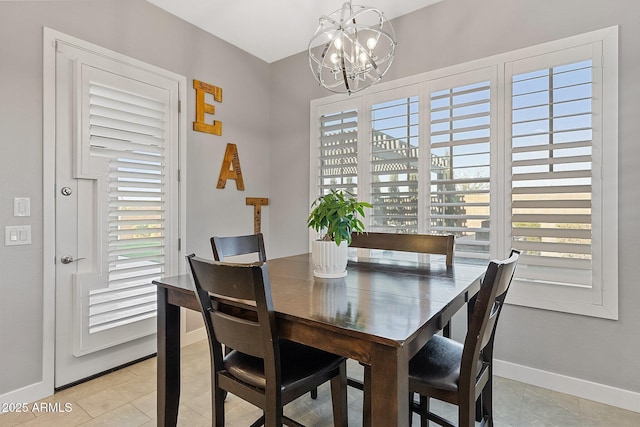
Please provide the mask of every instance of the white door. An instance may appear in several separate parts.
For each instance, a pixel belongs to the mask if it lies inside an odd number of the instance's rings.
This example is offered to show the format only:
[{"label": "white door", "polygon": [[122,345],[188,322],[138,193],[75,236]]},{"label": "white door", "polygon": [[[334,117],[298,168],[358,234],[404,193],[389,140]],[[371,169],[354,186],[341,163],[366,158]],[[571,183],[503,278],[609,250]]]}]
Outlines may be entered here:
[{"label": "white door", "polygon": [[58,41],[56,59],[56,222],[56,309],[55,386],[60,387],[156,352],[156,288],[150,281],[165,275],[177,274],[179,258],[178,135],[178,83],[154,72],[63,43]]}]

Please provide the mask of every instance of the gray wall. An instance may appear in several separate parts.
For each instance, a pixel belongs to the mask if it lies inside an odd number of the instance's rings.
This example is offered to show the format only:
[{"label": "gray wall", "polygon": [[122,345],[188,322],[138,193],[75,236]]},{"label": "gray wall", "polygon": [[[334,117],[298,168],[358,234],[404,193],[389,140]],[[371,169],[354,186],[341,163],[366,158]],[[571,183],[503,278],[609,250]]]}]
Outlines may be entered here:
[{"label": "gray wall", "polygon": [[[391,80],[614,25],[620,25],[619,164],[619,230],[619,264],[620,320],[612,321],[513,306],[506,307],[499,327],[496,348],[497,359],[633,391],[640,392],[640,289],[636,264],[639,254],[640,229],[637,225],[640,195],[640,168],[636,167],[639,158],[640,112],[640,49],[639,2],[627,0],[571,0],[549,1],[514,0],[447,0],[393,21],[398,43],[397,55],[385,81]],[[309,100],[330,95],[315,84],[308,67],[306,54],[302,53],[271,64],[271,201],[271,256],[306,252],[308,247],[308,236],[304,221],[308,212],[309,174]],[[280,171],[287,171],[285,179]]]},{"label": "gray wall", "polygon": [[[268,132],[269,68],[268,64],[170,15],[142,0],[0,2],[0,183],[0,227],[2,236],[6,225],[31,225],[33,245],[7,247],[0,243],[0,395],[40,381],[42,377],[42,293],[44,284],[53,286],[53,278],[42,278],[42,200],[43,196],[42,171],[42,30],[45,26],[185,76],[187,80],[187,197],[187,251],[212,257],[208,237],[215,234],[248,234],[253,232],[253,208],[245,205],[245,197],[269,197]],[[223,136],[217,136],[191,131],[195,105],[193,78],[223,87],[223,102],[216,105],[216,119],[223,121]],[[227,142],[237,143],[246,191],[238,192],[232,180],[223,191],[215,189]],[[13,200],[15,196],[31,197],[31,218],[13,217]],[[263,209],[263,224],[269,224],[269,207]]]},{"label": "gray wall", "polygon": [[[308,213],[309,101],[329,94],[315,85],[303,53],[269,65],[141,0],[105,0],[95,1],[0,2],[0,219],[0,226],[30,224],[33,229],[33,245],[17,247],[0,246],[0,394],[37,382],[41,377],[43,283],[53,283],[42,275],[42,31],[43,25],[188,77],[188,130],[195,114],[191,81],[195,78],[224,88],[224,102],[217,107],[217,119],[223,121],[223,136],[219,137],[188,131],[187,251],[209,255],[208,235],[252,232],[252,209],[244,205],[244,197],[270,197],[270,205],[263,209],[263,228],[271,257],[308,251],[308,237],[305,220]],[[610,321],[510,306],[505,309],[499,331],[497,356],[504,360],[630,390],[640,392],[640,309],[640,290],[633,265],[639,254],[638,201],[640,197],[640,169],[633,164],[640,156],[636,135],[640,135],[640,86],[636,81],[640,71],[639,29],[640,3],[629,0],[569,0],[538,2],[527,0],[448,0],[394,21],[400,47],[386,81],[616,24],[620,25],[620,230],[620,310],[620,321]],[[237,143],[247,191],[237,192],[231,181],[226,190],[214,190],[226,143]],[[12,205],[14,196],[31,197],[32,216],[28,218],[14,218]]]}]

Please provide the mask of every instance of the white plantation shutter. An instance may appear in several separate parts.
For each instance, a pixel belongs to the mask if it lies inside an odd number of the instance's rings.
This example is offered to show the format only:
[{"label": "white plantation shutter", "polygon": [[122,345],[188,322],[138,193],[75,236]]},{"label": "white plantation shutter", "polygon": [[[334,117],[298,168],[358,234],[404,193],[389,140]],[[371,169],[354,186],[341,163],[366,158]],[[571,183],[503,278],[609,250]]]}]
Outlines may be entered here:
[{"label": "white plantation shutter", "polygon": [[371,202],[374,209],[366,214],[371,220],[369,229],[372,231],[394,233],[418,233],[418,227],[418,129],[419,125],[418,96],[411,96],[373,104],[371,108],[371,120],[370,151],[371,155],[370,170]]},{"label": "white plantation shutter", "polygon": [[331,112],[320,117],[320,147],[319,162],[320,194],[326,194],[332,189],[349,191],[355,195],[357,191],[358,176],[357,171],[358,113],[357,109],[349,109],[343,111]]},{"label": "white plantation shutter", "polygon": [[510,299],[513,303],[614,319],[618,316],[617,231],[617,28],[603,30],[595,40],[586,36],[582,42],[505,63],[505,97],[508,174],[510,198],[507,202],[511,219],[506,230],[510,245],[522,251]]},{"label": "white plantation shutter", "polygon": [[455,256],[459,258],[478,259],[488,259],[490,246],[490,199],[491,101],[491,82],[487,81],[450,85],[446,78],[433,83],[429,98],[430,112],[430,230],[434,232],[452,234],[456,236]]},{"label": "white plantation shutter", "polygon": [[552,66],[513,75],[511,79],[512,89],[512,202],[512,233],[513,247],[522,250],[517,278],[525,281],[591,287],[592,283],[592,193],[593,85],[593,65],[591,59]]},{"label": "white plantation shutter", "polygon": [[[505,258],[513,247],[522,251],[508,303],[614,319],[618,316],[617,236],[618,212],[618,143],[617,124],[618,28],[613,27],[377,85],[363,94],[351,95],[348,101],[357,108],[360,138],[355,140],[360,164],[355,177],[336,170],[337,175],[359,183],[361,198],[375,205],[367,214],[368,230],[394,233],[450,233],[455,235],[455,262],[484,263],[490,258]],[[344,98],[334,97],[312,101],[312,120],[326,111],[346,111]],[[317,168],[311,167],[312,196],[329,184],[343,185],[334,175],[317,188]],[[377,256],[392,258],[397,254],[381,251]],[[318,139],[314,128],[311,140],[314,145]]]},{"label": "white plantation shutter", "polygon": [[91,291],[89,299],[89,332],[94,333],[156,316],[156,287],[150,282],[161,277],[165,270],[165,117],[166,105],[162,102],[99,84],[90,81],[90,156],[106,158],[109,164],[108,239],[108,287]]}]

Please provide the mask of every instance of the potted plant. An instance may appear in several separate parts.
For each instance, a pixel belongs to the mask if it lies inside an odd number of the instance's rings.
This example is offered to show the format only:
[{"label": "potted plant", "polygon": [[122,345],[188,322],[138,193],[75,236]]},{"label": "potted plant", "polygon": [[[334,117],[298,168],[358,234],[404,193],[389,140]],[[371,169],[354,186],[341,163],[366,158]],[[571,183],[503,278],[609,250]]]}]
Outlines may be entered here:
[{"label": "potted plant", "polygon": [[364,218],[364,209],[373,207],[370,203],[358,201],[354,195],[346,191],[332,190],[327,194],[319,197],[311,204],[312,210],[307,221],[308,227],[313,229],[317,232],[324,233],[323,238],[312,241],[312,257],[314,265],[314,276],[328,278],[345,277],[346,273],[347,257],[347,248],[351,241],[352,232],[364,232],[364,224],[359,217]]}]

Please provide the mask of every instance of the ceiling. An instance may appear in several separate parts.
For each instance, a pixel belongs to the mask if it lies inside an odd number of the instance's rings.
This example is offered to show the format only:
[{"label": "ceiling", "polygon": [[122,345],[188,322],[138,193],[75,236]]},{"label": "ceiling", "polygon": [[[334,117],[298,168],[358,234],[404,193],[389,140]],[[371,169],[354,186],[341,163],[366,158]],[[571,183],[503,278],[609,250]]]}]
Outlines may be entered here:
[{"label": "ceiling", "polygon": [[[318,25],[318,18],[341,8],[343,0],[164,0],[147,0],[147,1],[269,63],[306,50],[309,42]],[[356,0],[353,4],[363,4],[367,6],[375,7],[384,12],[386,18],[392,19],[441,1],[440,0]]]}]

